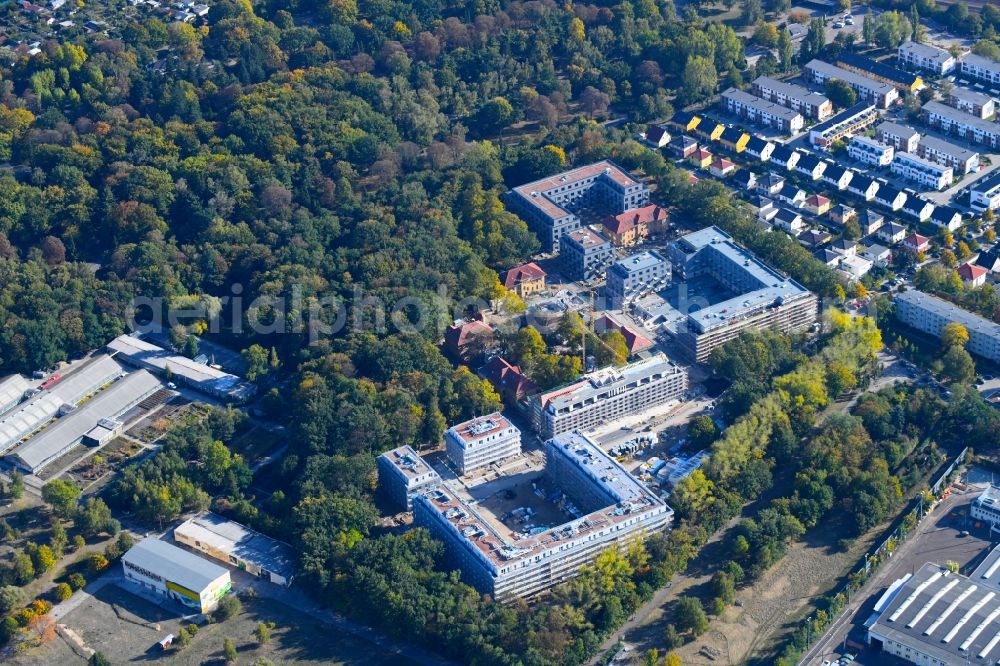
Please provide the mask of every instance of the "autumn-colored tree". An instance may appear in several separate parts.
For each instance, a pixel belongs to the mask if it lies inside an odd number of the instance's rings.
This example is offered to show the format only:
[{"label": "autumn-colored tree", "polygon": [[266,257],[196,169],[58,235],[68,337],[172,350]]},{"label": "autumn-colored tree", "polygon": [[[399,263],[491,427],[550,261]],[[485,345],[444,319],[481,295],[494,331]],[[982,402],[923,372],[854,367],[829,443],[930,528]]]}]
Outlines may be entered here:
[{"label": "autumn-colored tree", "polygon": [[602,114],[606,112],[610,104],[610,96],[603,92],[592,86],[587,86],[583,91],[579,98],[581,107],[587,114],[589,118],[593,118],[596,114]]},{"label": "autumn-colored tree", "polygon": [[71,597],[74,592],[68,583],[63,582],[58,584],[54,590],[53,595],[58,602],[62,602],[65,601]]},{"label": "autumn-colored tree", "polygon": [[955,254],[951,249],[946,248],[941,251],[941,257],[940,257],[942,265],[949,268],[954,268],[957,264],[957,258]]},{"label": "autumn-colored tree", "polygon": [[941,335],[942,342],[946,348],[958,346],[964,348],[969,340],[969,334],[965,326],[957,322],[952,322],[945,325]]},{"label": "autumn-colored tree", "polygon": [[559,159],[559,164],[563,166],[567,164],[567,158],[564,149],[558,146],[548,144],[544,146],[543,145],[543,149],[548,151],[555,155]]},{"label": "autumn-colored tree", "polygon": [[960,261],[964,262],[968,260],[972,256],[972,252],[968,244],[964,241],[960,241],[957,246],[956,251],[957,256]]},{"label": "autumn-colored tree", "polygon": [[755,43],[770,48],[775,46],[778,41],[778,28],[773,24],[762,20],[757,23],[752,39]]},{"label": "autumn-colored tree", "polygon": [[849,367],[839,361],[833,361],[827,367],[827,372],[826,381],[831,394],[838,395],[855,387],[857,383],[856,377]]},{"label": "autumn-colored tree", "polygon": [[98,574],[107,568],[109,564],[108,559],[102,554],[97,553],[91,555],[88,560],[89,569],[91,573]]},{"label": "autumn-colored tree", "polygon": [[48,545],[42,545],[37,547],[33,555],[33,562],[37,573],[43,573],[52,569],[55,565],[57,560],[51,549]]},{"label": "autumn-colored tree", "polygon": [[54,266],[62,264],[66,261],[66,248],[62,241],[54,236],[48,236],[42,241],[41,248],[42,254],[45,261],[49,266]]},{"label": "autumn-colored tree", "polygon": [[46,614],[34,616],[28,621],[27,630],[34,635],[39,643],[45,643],[54,639],[56,636],[55,620],[50,616]]}]

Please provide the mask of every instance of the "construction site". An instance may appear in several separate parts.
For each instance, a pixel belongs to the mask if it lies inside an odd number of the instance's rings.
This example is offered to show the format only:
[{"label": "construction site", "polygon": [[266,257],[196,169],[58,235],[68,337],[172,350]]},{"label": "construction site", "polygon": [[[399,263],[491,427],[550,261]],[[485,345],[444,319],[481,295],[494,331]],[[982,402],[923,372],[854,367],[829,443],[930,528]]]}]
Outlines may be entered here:
[{"label": "construction site", "polygon": [[556,437],[546,442],[544,473],[536,471],[508,476],[470,489],[457,480],[444,480],[413,498],[414,525],[427,528],[444,543],[448,560],[461,570],[467,583],[500,599],[531,596],[572,577],[604,549],[643,534],[652,534],[668,527],[674,513],[663,500],[635,478],[584,435],[573,433]]},{"label": "construction site", "polygon": [[529,536],[578,517],[582,515],[569,498],[560,490],[555,482],[539,472],[527,472],[499,478],[471,489],[456,489],[468,501],[472,501],[482,510],[481,514],[496,529],[510,538]]}]

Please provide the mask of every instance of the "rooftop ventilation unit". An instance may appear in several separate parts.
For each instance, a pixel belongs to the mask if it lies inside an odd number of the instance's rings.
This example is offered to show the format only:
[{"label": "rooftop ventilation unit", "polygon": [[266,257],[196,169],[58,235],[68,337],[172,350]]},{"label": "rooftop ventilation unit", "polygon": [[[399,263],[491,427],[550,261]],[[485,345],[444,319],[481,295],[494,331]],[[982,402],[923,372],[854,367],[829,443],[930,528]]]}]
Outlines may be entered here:
[{"label": "rooftop ventilation unit", "polygon": [[486,419],[486,420],[474,422],[468,428],[468,432],[473,435],[481,435],[497,428],[499,424],[496,420],[490,419]]}]

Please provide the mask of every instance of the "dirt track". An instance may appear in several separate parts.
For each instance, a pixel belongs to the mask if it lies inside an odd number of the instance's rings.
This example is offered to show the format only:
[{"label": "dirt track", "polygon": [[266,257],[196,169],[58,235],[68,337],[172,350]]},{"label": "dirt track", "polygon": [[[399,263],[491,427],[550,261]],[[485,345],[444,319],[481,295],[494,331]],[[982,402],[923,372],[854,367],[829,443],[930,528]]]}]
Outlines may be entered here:
[{"label": "dirt track", "polygon": [[[806,541],[792,544],[784,558],[753,585],[738,592],[737,599],[743,605],[729,607],[721,617],[712,619],[712,627],[709,633],[677,650],[684,664],[732,664],[741,663],[766,651],[771,641],[793,621],[798,619],[814,596],[826,590],[856,562],[879,532],[874,530],[871,538],[857,541],[847,552],[836,551],[836,545],[818,541],[824,534],[809,534]],[[706,652],[716,655],[714,659],[707,657]]]},{"label": "dirt track", "polygon": [[[751,658],[766,655],[774,643],[794,624],[804,618],[807,605],[819,594],[824,593],[853,566],[897,516],[891,518],[854,542],[846,552],[838,550],[836,541],[839,537],[822,528],[812,530],[802,540],[789,545],[787,554],[757,582],[738,592],[737,599],[741,605],[728,607],[721,617],[711,618],[711,629],[707,634],[676,650],[683,663],[712,665],[744,663]],[[669,620],[670,605],[681,595],[698,593],[714,572],[714,566],[727,558],[726,553],[716,552],[727,539],[718,535],[712,540],[716,545],[706,547],[686,575],[678,576],[672,588],[657,601],[657,608],[634,627],[626,630],[626,642],[634,645],[636,659],[652,648],[663,649],[663,631]],[[884,353],[879,356],[885,364],[883,373],[868,390],[876,391],[896,382],[912,382],[913,378],[894,356]],[[832,403],[825,415],[850,409],[854,401]]]}]

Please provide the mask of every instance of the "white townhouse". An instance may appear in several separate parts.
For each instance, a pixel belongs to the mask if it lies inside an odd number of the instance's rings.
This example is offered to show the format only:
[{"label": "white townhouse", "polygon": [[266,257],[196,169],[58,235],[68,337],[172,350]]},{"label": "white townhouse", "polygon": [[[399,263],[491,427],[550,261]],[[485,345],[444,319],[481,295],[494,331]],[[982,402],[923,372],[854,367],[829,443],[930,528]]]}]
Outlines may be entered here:
[{"label": "white townhouse", "polygon": [[897,54],[899,64],[909,69],[917,69],[931,72],[940,76],[946,75],[955,69],[957,65],[957,59],[947,50],[928,44],[907,41],[899,46]]}]

